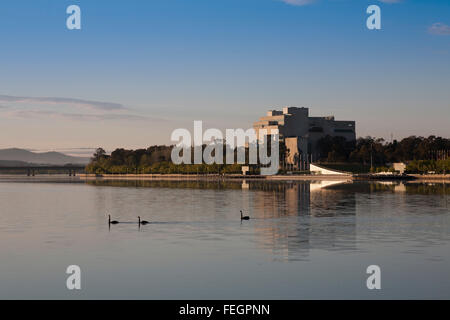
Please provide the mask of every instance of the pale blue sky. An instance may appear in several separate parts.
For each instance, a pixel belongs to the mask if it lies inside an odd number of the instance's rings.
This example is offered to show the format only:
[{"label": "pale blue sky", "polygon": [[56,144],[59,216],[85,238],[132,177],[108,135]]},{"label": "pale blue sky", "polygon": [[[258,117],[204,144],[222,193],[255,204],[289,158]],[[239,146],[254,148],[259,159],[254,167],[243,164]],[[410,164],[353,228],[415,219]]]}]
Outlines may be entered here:
[{"label": "pale blue sky", "polygon": [[[450,1],[407,0],[400,1],[330,0],[305,1],[297,0],[135,0],[119,1],[95,0],[5,0],[0,2],[0,125],[2,129],[0,148],[15,146],[43,150],[103,146],[108,149],[119,147],[133,148],[168,143],[172,130],[179,127],[192,128],[193,120],[203,120],[206,127],[231,128],[247,128],[270,108],[288,105],[307,106],[315,116],[334,114],[338,120],[357,120],[357,134],[400,138],[413,134],[450,136]],[[66,30],[66,7],[77,3],[82,9],[82,31]],[[366,28],[366,8],[371,4],[380,5],[382,12],[382,31],[371,31]]]}]

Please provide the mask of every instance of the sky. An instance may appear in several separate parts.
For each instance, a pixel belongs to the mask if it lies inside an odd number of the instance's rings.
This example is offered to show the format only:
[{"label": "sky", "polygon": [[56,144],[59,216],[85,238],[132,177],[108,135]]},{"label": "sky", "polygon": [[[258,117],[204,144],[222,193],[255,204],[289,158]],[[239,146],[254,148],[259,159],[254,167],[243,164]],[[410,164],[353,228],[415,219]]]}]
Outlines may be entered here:
[{"label": "sky", "polygon": [[[450,137],[450,1],[444,0],[179,0],[95,0],[1,0],[0,5],[0,148],[16,147],[39,151],[60,150],[73,154],[88,152],[99,145],[109,151],[119,147],[140,148],[158,144],[169,144],[172,131],[178,128],[193,130],[193,120],[203,120],[203,128],[252,128],[252,123],[271,109],[281,109],[284,105],[309,107],[311,116],[335,115],[337,120],[356,120],[357,136],[371,136],[400,139],[409,135]],[[366,8],[373,3],[381,7],[381,30],[368,30]],[[74,4],[81,8],[81,30],[67,30],[67,7]]]}]

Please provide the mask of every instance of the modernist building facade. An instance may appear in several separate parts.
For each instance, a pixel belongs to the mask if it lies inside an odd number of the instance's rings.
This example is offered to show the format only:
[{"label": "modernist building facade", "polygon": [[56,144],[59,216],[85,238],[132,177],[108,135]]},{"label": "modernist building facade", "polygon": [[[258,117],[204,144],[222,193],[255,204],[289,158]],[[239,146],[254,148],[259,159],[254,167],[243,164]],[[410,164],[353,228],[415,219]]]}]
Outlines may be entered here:
[{"label": "modernist building facade", "polygon": [[286,159],[288,164],[296,164],[300,161],[309,161],[318,151],[318,141],[322,138],[328,135],[333,137],[338,136],[344,137],[348,141],[354,141],[356,138],[355,121],[337,121],[334,116],[318,117],[309,117],[309,108],[301,107],[284,107],[282,111],[274,110],[268,111],[266,116],[260,118],[253,126],[259,139],[263,133],[271,135],[274,129],[278,130],[280,137],[280,141],[283,141],[289,151]]}]

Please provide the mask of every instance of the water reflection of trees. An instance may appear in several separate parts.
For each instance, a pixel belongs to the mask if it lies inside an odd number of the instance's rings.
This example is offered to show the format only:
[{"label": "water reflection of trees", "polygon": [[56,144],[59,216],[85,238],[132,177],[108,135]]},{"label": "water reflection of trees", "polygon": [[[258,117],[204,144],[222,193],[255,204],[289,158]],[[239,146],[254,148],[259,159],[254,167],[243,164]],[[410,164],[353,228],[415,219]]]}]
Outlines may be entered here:
[{"label": "water reflection of trees", "polygon": [[[312,188],[315,192],[317,187],[318,194],[325,193],[328,197],[341,192],[352,193],[396,192],[401,191],[412,194],[432,195],[444,195],[449,194],[450,184],[435,182],[431,183],[413,182],[363,182],[359,181],[350,183],[347,181],[335,181],[330,185],[323,181],[285,181],[241,180],[217,180],[212,180],[88,180],[85,184],[96,186],[127,187],[173,188],[208,189],[246,189],[274,193],[284,194],[292,199],[291,201],[296,202],[303,197],[305,193],[310,193],[304,188]],[[326,204],[332,207],[334,203],[333,198],[326,199]],[[327,207],[324,203],[316,202],[317,206],[323,207]]]},{"label": "water reflection of trees", "polygon": [[[341,181],[330,183],[322,181],[318,182],[294,182],[270,184],[258,187],[254,186],[252,190],[261,189],[265,192],[256,192],[253,199],[254,207],[254,216],[262,220],[255,225],[256,239],[260,246],[272,252],[277,259],[286,260],[304,260],[308,258],[313,250],[339,251],[340,252],[353,251],[358,249],[356,240],[357,228],[357,208],[359,199],[367,199],[367,195],[386,192],[404,195],[447,195],[449,184],[432,183],[370,182],[353,182]],[[277,219],[285,216],[288,219]]]},{"label": "water reflection of trees", "polygon": [[450,183],[440,183],[438,182],[428,183],[417,181],[411,182],[384,182],[354,184],[357,186],[357,190],[354,192],[364,192],[364,185],[369,186],[369,193],[380,192],[404,192],[411,195],[445,195],[449,193],[450,187]]},{"label": "water reflection of trees", "polygon": [[[259,247],[269,250],[277,259],[288,260],[308,259],[313,250],[323,250],[344,252],[358,250],[356,238],[358,202],[364,208],[371,194],[380,193],[400,194],[405,199],[400,203],[407,203],[407,195],[447,195],[450,184],[435,183],[403,182],[362,182],[336,181],[332,182],[320,181],[267,181],[241,180],[223,181],[219,180],[179,181],[163,180],[165,181],[129,180],[116,181],[112,180],[87,181],[89,185],[98,186],[129,187],[172,188],[201,189],[226,189],[241,190],[242,205],[244,210],[255,219],[250,223],[254,231],[254,238]],[[200,197],[197,201],[205,201]]]},{"label": "water reflection of trees", "polygon": [[307,259],[312,249],[335,250],[354,250],[356,230],[355,211],[356,203],[355,194],[339,186],[346,185],[347,181],[338,181],[330,182],[319,181],[315,182],[296,182],[276,183],[262,187],[265,192],[253,192],[253,216],[259,220],[255,222],[256,240],[260,246],[272,252],[278,259],[287,260]]},{"label": "water reflection of trees", "polygon": [[[260,246],[272,252],[277,259],[289,261],[294,260],[307,260],[314,250],[338,251],[343,253],[358,250],[356,238],[358,217],[357,218],[358,203],[372,194],[388,192],[394,195],[399,194],[404,198],[398,205],[407,204],[409,195],[447,195],[450,184],[407,182],[409,183],[393,182],[349,182],[342,182],[329,185],[318,182],[298,182],[294,183],[287,183],[271,188],[273,195],[267,197],[267,186],[265,194],[255,194],[255,203],[262,203],[261,207],[255,204],[255,216],[261,218],[273,217],[274,219],[269,221],[262,219],[262,223],[255,224],[256,238]],[[283,216],[288,216],[288,219],[275,219]]]},{"label": "water reflection of trees", "polygon": [[442,183],[409,183],[405,185],[407,194],[411,194],[432,195],[446,195],[449,193],[450,189],[450,184]]},{"label": "water reflection of trees", "polygon": [[242,188],[242,182],[238,181],[205,180],[89,180],[85,182],[89,185],[98,186],[121,187],[137,187],[158,188],[199,189],[235,189],[237,190]]}]

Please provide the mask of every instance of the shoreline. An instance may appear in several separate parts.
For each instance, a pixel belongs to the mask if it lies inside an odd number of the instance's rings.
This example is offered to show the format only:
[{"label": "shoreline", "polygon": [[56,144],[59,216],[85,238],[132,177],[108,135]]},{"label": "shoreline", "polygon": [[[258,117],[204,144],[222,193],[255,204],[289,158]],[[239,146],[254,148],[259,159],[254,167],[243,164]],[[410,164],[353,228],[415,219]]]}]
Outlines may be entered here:
[{"label": "shoreline", "polygon": [[177,180],[181,181],[226,180],[250,180],[273,181],[293,181],[330,180],[334,181],[338,180],[357,181],[408,181],[431,182],[450,182],[450,174],[444,175],[408,175],[414,179],[400,179],[396,178],[390,179],[381,179],[354,177],[356,176],[348,174],[334,175],[318,175],[314,174],[304,175],[274,175],[270,176],[250,175],[245,176],[237,174],[225,175],[212,174],[210,175],[205,175],[169,174],[106,174],[102,175],[88,174],[78,174],[75,176],[81,180]]},{"label": "shoreline", "polygon": [[414,174],[408,175],[414,179],[402,179],[396,178],[390,179],[382,178],[378,179],[370,178],[363,178],[356,176],[347,174],[335,175],[276,175],[269,176],[251,175],[244,176],[239,174],[222,175],[214,174],[206,175],[166,174],[108,174],[104,175],[86,174],[78,174],[75,176],[70,176],[63,174],[42,174],[34,176],[7,174],[0,174],[0,181],[34,181],[36,182],[41,180],[46,181],[50,180],[63,182],[74,181],[80,182],[85,181],[110,181],[114,180],[133,181],[209,181],[300,181],[372,181],[376,182],[385,181],[413,182],[420,183],[450,183],[450,174],[444,175],[424,175]]},{"label": "shoreline", "polygon": [[107,174],[103,175],[87,174],[76,174],[82,180],[161,180],[195,181],[219,180],[234,181],[250,180],[269,181],[282,181],[305,180],[352,180],[352,175],[274,175],[270,176],[252,175],[240,175],[238,174],[222,175],[215,174],[205,175],[172,174]]}]

